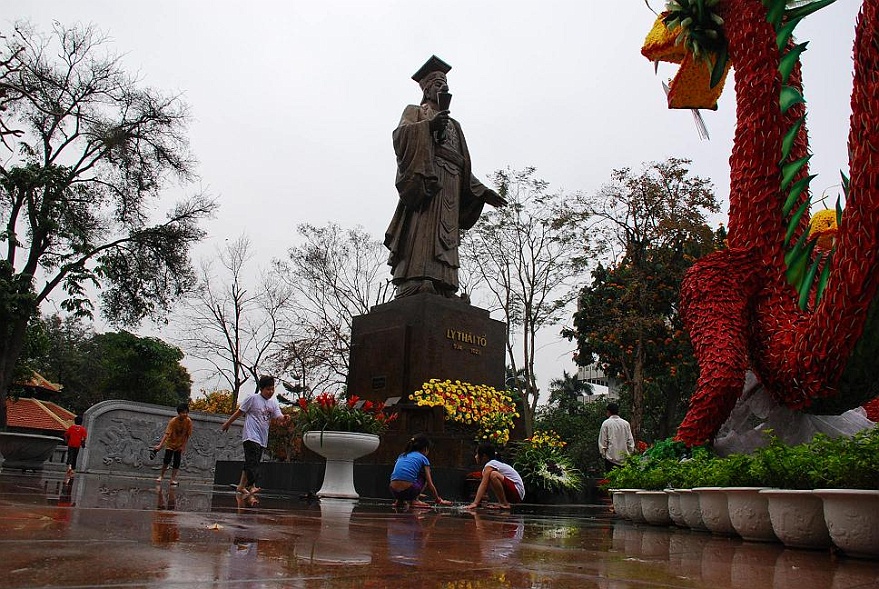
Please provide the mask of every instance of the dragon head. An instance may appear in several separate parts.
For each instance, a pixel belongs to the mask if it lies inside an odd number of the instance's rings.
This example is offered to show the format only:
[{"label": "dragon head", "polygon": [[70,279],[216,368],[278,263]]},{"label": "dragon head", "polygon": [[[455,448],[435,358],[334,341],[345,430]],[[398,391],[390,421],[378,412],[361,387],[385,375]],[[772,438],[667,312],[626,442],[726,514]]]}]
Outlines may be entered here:
[{"label": "dragon head", "polygon": [[667,6],[668,10],[659,15],[645,40],[641,53],[650,60],[656,62],[662,61],[680,64],[679,70],[667,89],[668,107],[678,109],[707,109],[716,110],[718,99],[722,91],[729,68],[726,39],[723,33],[723,19],[712,10],[719,0],[670,0]]}]

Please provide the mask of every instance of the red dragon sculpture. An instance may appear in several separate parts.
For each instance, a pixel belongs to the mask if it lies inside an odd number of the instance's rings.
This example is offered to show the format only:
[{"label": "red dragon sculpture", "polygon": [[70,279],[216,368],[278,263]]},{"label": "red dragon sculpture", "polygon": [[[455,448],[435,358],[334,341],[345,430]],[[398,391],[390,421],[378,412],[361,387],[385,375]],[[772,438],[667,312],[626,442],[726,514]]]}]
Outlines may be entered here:
[{"label": "red dragon sculpture", "polygon": [[[772,397],[789,408],[817,413],[840,413],[879,395],[879,324],[877,294],[879,283],[879,38],[879,0],[864,0],[857,24],[849,143],[851,180],[842,175],[847,197],[844,211],[837,204],[838,229],[831,250],[822,252],[809,233],[808,149],[799,57],[806,45],[794,43],[792,33],[798,21],[834,0],[789,3],[782,0],[671,0],[648,37],[641,52],[649,59],[682,63],[668,95],[670,108],[714,108],[728,66],[734,68],[737,99],[737,125],[731,159],[728,248],[700,259],[690,270],[681,289],[681,310],[701,369],[698,384],[676,438],[692,446],[712,441],[742,393],[746,371],[751,369]],[[693,95],[705,96],[705,102],[694,101]]]}]

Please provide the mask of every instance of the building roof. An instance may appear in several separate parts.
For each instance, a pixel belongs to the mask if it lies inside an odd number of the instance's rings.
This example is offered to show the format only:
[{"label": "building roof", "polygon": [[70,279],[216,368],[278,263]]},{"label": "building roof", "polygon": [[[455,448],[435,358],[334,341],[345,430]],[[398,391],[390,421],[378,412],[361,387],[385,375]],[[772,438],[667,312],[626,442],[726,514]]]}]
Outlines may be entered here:
[{"label": "building roof", "polygon": [[31,371],[33,375],[26,381],[15,383],[21,386],[39,388],[47,390],[51,392],[61,392],[63,385],[51,382],[35,371]]},{"label": "building roof", "polygon": [[7,427],[34,429],[50,431],[64,432],[73,422],[76,414],[54,403],[31,398],[21,398],[15,399],[7,398]]}]

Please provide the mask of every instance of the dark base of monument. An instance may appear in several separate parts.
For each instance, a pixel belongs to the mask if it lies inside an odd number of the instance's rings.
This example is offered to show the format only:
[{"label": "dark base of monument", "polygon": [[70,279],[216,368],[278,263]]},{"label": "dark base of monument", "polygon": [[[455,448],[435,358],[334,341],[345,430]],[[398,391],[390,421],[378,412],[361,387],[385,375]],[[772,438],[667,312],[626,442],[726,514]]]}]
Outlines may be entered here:
[{"label": "dark base of monument", "polygon": [[425,383],[432,379],[468,382],[502,389],[504,385],[506,325],[489,317],[489,312],[461,301],[428,294],[418,294],[373,307],[368,314],[353,317],[348,391],[365,399],[384,402],[388,399],[399,398],[404,401]]}]

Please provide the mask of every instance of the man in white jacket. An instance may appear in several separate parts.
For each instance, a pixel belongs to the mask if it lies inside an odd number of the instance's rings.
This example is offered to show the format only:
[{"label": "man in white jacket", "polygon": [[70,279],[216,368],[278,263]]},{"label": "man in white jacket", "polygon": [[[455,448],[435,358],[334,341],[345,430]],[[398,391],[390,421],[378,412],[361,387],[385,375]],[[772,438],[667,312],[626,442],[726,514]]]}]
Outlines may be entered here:
[{"label": "man in white jacket", "polygon": [[601,425],[598,443],[600,454],[604,460],[606,472],[621,465],[625,460],[627,456],[634,452],[635,446],[630,424],[618,415],[619,409],[618,403],[612,403],[607,404],[607,413],[608,417]]}]

